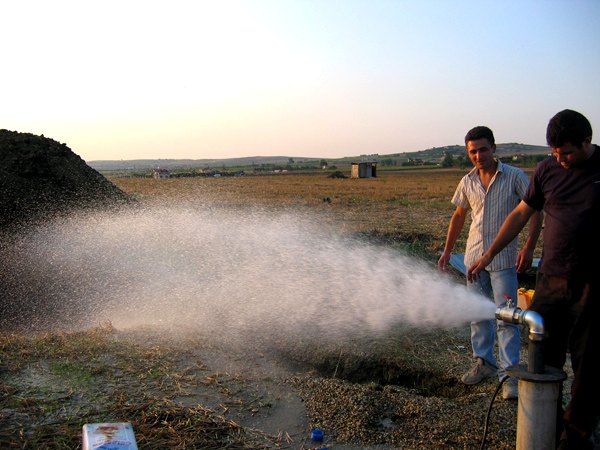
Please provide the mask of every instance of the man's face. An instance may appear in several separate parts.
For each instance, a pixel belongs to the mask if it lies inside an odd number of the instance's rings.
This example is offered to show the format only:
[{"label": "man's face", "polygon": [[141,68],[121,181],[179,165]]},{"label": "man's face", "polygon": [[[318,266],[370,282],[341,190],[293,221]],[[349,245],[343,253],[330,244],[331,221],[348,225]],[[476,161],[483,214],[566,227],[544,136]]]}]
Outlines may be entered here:
[{"label": "man's face", "polygon": [[556,148],[552,148],[553,153],[556,158],[558,162],[563,168],[568,169],[579,165],[587,159],[589,155],[586,151],[586,143],[582,144],[582,148],[579,148],[574,145],[570,143],[566,143],[560,147]]},{"label": "man's face", "polygon": [[478,140],[468,141],[466,145],[466,149],[470,160],[477,169],[490,169],[495,163],[493,156],[496,148],[496,146],[489,143],[487,139],[483,138]]}]

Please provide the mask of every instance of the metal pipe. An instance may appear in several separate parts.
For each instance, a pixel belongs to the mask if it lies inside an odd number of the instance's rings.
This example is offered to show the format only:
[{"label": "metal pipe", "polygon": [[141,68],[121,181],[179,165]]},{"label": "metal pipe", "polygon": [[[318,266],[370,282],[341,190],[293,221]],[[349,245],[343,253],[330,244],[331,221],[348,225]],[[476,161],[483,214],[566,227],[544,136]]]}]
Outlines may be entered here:
[{"label": "metal pipe", "polygon": [[545,373],[545,369],[542,352],[541,345],[541,341],[537,340],[529,340],[528,351],[528,371],[533,374],[541,374]]},{"label": "metal pipe", "polygon": [[521,324],[527,325],[529,329],[529,340],[542,340],[545,332],[542,316],[535,311],[527,310],[523,310],[517,307],[513,307],[510,303],[506,306],[497,308],[495,315],[497,319],[510,323]]},{"label": "metal pipe", "polygon": [[517,415],[517,429],[516,450],[552,450],[556,448],[556,431],[557,402],[560,391],[560,382],[544,382],[521,380],[519,384],[519,395]]},{"label": "metal pipe", "polygon": [[555,449],[555,439],[557,404],[560,385],[567,375],[561,370],[544,366],[541,347],[545,332],[543,318],[537,312],[513,307],[512,300],[507,299],[507,305],[496,309],[496,319],[510,323],[527,325],[529,329],[529,359],[527,368],[520,365],[512,366],[506,369],[507,374],[519,380],[518,394],[519,400],[517,418],[517,450],[544,449]]},{"label": "metal pipe", "polygon": [[507,301],[507,306],[497,308],[496,313],[496,318],[509,323],[520,324],[525,324],[529,330],[528,372],[538,374],[544,373],[544,366],[540,343],[544,337],[545,330],[542,316],[535,311],[527,310],[523,310],[517,307],[512,307],[512,301]]}]

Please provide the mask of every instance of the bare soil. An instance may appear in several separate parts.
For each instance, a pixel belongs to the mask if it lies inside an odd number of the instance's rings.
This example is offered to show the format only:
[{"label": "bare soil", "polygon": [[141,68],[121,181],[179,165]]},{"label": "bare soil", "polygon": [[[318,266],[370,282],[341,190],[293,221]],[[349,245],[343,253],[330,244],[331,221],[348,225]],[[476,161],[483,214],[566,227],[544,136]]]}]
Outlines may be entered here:
[{"label": "bare soil", "polygon": [[[169,333],[154,329],[117,330],[106,326],[77,333],[51,333],[36,337],[1,335],[4,370],[1,376],[0,442],[3,448],[79,448],[81,426],[85,423],[129,421],[133,424],[140,448],[328,448],[347,449],[370,448],[476,448],[482,438],[485,416],[496,385],[494,379],[471,388],[463,385],[456,379],[469,363],[468,335],[462,330],[425,332],[417,330],[399,330],[396,335],[370,341],[340,343],[333,348],[319,347],[319,341],[299,343],[296,348],[258,347],[220,348],[196,336]],[[514,448],[516,403],[496,399],[488,437],[488,448]],[[311,442],[310,433],[315,427],[324,430],[324,443]]]}]

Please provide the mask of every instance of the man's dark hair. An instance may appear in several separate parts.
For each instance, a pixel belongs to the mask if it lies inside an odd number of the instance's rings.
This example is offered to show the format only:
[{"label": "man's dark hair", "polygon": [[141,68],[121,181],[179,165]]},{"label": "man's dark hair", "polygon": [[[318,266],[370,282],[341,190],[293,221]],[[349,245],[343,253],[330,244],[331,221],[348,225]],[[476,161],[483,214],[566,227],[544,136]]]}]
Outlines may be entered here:
[{"label": "man's dark hair", "polygon": [[472,129],[466,134],[465,139],[465,145],[470,141],[481,139],[487,139],[491,146],[495,145],[495,141],[493,133],[491,129],[485,126],[477,126]]},{"label": "man's dark hair", "polygon": [[553,148],[558,148],[564,146],[567,142],[578,148],[582,148],[582,145],[586,138],[591,138],[592,134],[592,128],[590,123],[586,117],[576,111],[565,109],[550,119],[547,129],[546,137],[548,145]]}]

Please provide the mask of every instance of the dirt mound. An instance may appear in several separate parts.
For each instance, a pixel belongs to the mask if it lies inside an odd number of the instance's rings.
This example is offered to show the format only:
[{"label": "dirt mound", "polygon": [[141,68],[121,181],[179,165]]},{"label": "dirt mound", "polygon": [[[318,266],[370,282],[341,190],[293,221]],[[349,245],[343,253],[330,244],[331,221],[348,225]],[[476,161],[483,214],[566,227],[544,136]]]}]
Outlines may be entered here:
[{"label": "dirt mound", "polygon": [[94,207],[105,207],[131,202],[130,198],[98,172],[90,167],[66,145],[42,136],[0,129],[0,209],[3,213],[0,217],[0,229],[37,220],[56,214],[78,209]]}]

